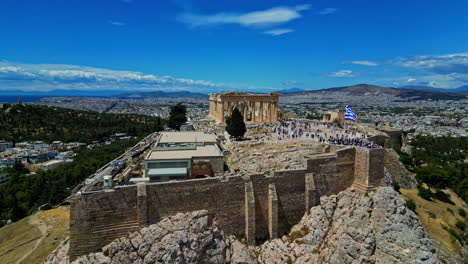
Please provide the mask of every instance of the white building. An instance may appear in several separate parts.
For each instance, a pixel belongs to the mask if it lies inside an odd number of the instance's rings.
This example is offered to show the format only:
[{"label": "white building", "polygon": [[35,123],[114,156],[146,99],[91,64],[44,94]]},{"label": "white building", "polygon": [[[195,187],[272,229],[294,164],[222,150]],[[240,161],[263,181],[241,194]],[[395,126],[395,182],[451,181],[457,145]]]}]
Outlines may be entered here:
[{"label": "white building", "polygon": [[[200,132],[163,132],[158,142],[144,159],[145,176],[150,178],[151,181],[158,181],[179,180],[188,178],[194,176],[192,172],[196,169],[197,176],[210,176],[221,175],[224,171],[224,156],[222,151],[218,145],[218,139],[216,135],[212,133]],[[194,164],[202,164],[205,166],[198,166],[194,167]]]}]

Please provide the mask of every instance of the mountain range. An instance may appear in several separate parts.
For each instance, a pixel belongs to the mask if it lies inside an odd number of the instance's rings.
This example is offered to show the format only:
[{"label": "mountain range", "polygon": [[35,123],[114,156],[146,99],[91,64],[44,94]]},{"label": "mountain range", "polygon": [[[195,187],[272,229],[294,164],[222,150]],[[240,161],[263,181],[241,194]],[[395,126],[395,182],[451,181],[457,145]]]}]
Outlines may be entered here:
[{"label": "mountain range", "polygon": [[[403,98],[412,98],[416,100],[456,100],[465,99],[468,94],[468,85],[453,89],[443,89],[424,86],[407,86],[396,88],[387,87],[365,84],[358,84],[356,85],[315,90],[304,90],[297,87],[275,91],[286,96],[306,94],[328,92],[345,92],[350,95],[374,95],[383,94],[394,95]],[[0,90],[0,96],[19,97],[29,96],[48,97],[66,96],[69,97],[109,97],[125,99],[163,98],[190,98],[207,99],[209,95],[202,93],[198,93],[186,91],[166,92],[158,90],[145,92],[146,91],[98,90],[62,90],[40,91],[4,90]]]},{"label": "mountain range", "polygon": [[408,85],[406,86],[402,86],[399,88],[418,90],[435,90],[444,92],[448,92],[463,93],[468,92],[468,85],[457,87],[459,88],[450,89],[436,88],[428,86],[420,86],[412,85]]},{"label": "mountain range", "polygon": [[410,98],[414,100],[457,100],[466,99],[467,96],[466,91],[458,92],[449,92],[437,90],[409,89],[411,88],[395,88],[378,86],[374,85],[364,84],[358,84],[356,85],[348,86],[331,88],[325,89],[304,91],[295,93],[290,93],[284,96],[304,95],[316,93],[331,92],[341,92],[345,93],[349,95],[357,96],[376,95],[392,95],[397,96],[401,98]]}]

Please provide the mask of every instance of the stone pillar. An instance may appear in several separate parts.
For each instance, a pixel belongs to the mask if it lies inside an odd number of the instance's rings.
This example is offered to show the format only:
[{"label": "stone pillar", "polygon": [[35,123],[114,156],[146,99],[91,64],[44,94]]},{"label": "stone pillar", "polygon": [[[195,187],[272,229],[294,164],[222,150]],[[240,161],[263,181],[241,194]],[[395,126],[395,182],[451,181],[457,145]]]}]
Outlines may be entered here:
[{"label": "stone pillar", "polygon": [[270,102],[268,102],[268,118],[269,122],[272,122],[273,120],[273,114],[272,116],[273,112],[272,107],[272,103]]},{"label": "stone pillar", "polygon": [[259,105],[260,111],[259,109],[260,114],[259,117],[260,115],[259,121],[262,122],[264,121],[264,113],[263,102],[260,102],[260,107]]},{"label": "stone pillar", "polygon": [[308,214],[311,208],[315,206],[320,204],[320,197],[314,181],[313,173],[307,173],[305,176],[305,206],[306,214]]},{"label": "stone pillar", "polygon": [[274,184],[269,184],[268,203],[268,224],[270,239],[273,239],[278,237],[278,200],[276,190],[276,188]]},{"label": "stone pillar", "polygon": [[275,114],[275,104],[273,101],[271,104],[271,121],[274,122],[276,121]]},{"label": "stone pillar", "polygon": [[145,227],[147,224],[147,203],[146,184],[144,183],[138,183],[137,186],[137,211],[138,217],[137,215],[138,220],[139,228]]},{"label": "stone pillar", "polygon": [[357,147],[356,150],[355,160],[354,175],[354,180],[352,186],[356,190],[361,193],[366,193],[374,190],[382,184],[385,173],[384,172],[384,149],[372,149]]},{"label": "stone pillar", "polygon": [[244,123],[247,122],[247,112],[248,114],[247,110],[248,108],[246,104],[244,104],[243,107],[243,117]]},{"label": "stone pillar", "polygon": [[245,183],[245,236],[248,244],[251,245],[255,245],[255,221],[256,217],[255,212],[255,198],[254,193],[253,184],[251,180],[249,180],[249,181]]},{"label": "stone pillar", "polygon": [[222,100],[221,103],[221,105],[219,113],[219,117],[220,117],[219,119],[220,123],[224,123],[225,119],[224,121],[224,114],[225,104]]},{"label": "stone pillar", "polygon": [[251,121],[254,122],[256,121],[255,112],[256,114],[256,102],[254,101],[252,102],[251,103]]}]

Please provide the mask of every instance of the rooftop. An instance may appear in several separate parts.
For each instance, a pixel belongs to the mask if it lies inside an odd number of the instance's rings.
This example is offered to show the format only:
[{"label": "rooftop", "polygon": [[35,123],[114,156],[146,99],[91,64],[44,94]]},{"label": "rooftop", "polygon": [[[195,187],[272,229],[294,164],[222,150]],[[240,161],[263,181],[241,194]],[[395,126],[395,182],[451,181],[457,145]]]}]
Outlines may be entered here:
[{"label": "rooftop", "polygon": [[181,176],[187,175],[187,168],[159,168],[155,169],[149,169],[148,174],[146,174],[150,177],[152,176],[156,176],[179,175],[183,175]]},{"label": "rooftop", "polygon": [[207,145],[203,146],[196,146],[196,149],[188,150],[161,151],[154,150],[147,156],[147,160],[165,160],[186,159],[190,159],[194,157],[223,157],[223,154],[219,148],[215,145]]},{"label": "rooftop", "polygon": [[186,132],[163,132],[161,133],[161,137],[159,141],[159,143],[189,143],[193,142],[216,143],[217,141],[217,136],[211,133],[200,132],[188,131]]}]

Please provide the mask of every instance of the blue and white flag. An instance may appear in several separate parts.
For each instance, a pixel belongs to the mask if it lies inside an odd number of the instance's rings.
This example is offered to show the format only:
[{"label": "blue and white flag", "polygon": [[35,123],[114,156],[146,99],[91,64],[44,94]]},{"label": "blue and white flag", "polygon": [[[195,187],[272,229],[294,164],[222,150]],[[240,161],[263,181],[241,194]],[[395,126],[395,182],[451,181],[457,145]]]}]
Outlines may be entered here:
[{"label": "blue and white flag", "polygon": [[346,105],[345,108],[345,120],[349,120],[354,122],[356,117],[356,113],[353,111],[349,105]]}]

